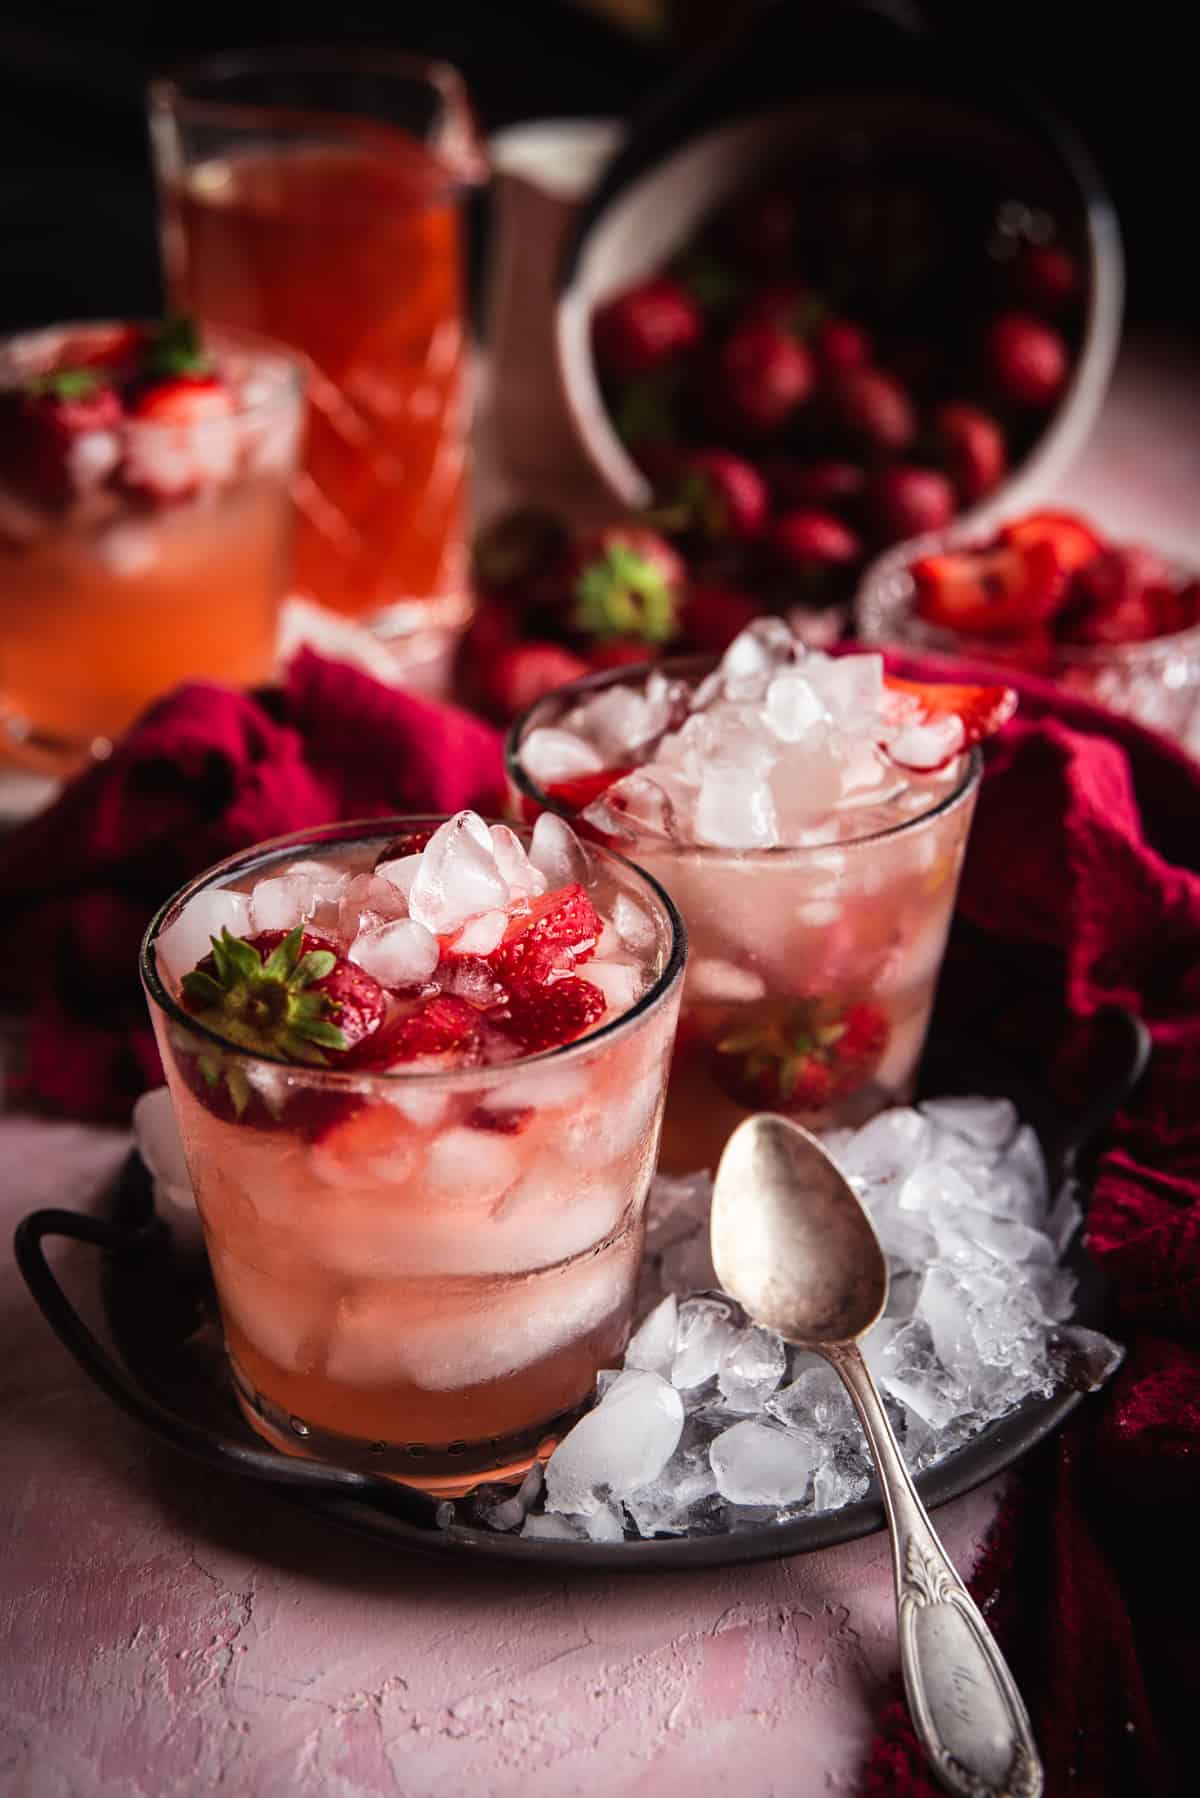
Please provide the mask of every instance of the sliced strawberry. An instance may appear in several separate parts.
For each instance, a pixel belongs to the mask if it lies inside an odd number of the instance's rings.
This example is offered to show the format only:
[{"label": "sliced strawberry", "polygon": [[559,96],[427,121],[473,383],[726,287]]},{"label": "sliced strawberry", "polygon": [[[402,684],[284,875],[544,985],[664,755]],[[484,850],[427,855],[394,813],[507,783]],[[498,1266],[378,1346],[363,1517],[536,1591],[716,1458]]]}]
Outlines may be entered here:
[{"label": "sliced strawberry", "polygon": [[1085,645],[1111,645],[1148,640],[1162,632],[1165,604],[1173,590],[1171,570],[1159,557],[1136,546],[1116,546],[1101,551],[1074,573],[1066,603],[1055,621],[1055,634],[1060,641]]},{"label": "sliced strawberry", "polygon": [[915,720],[924,724],[952,715],[957,717],[963,725],[964,737],[959,749],[968,747],[995,734],[1016,711],[1017,695],[1013,689],[1002,686],[984,686],[953,683],[931,683],[910,681],[889,674],[884,677],[885,690],[899,699],[916,702]]},{"label": "sliced strawberry", "polygon": [[1042,511],[1003,526],[998,534],[999,542],[1024,550],[1043,544],[1049,544],[1059,567],[1068,574],[1082,568],[1105,548],[1104,540],[1083,520],[1074,514],[1052,511]]},{"label": "sliced strawberry", "polygon": [[418,1060],[434,1059],[451,1066],[475,1065],[480,1055],[480,1013],[465,1000],[448,994],[440,994],[421,1003],[395,1026],[390,1028],[377,1039],[370,1064],[374,1068],[385,1069]]},{"label": "sliced strawberry", "polygon": [[228,419],[234,412],[234,400],[226,384],[214,374],[172,376],[147,387],[138,395],[131,408],[131,416],[145,423],[190,429],[218,420]]},{"label": "sliced strawberry", "polygon": [[546,893],[532,901],[528,912],[513,919],[500,946],[487,959],[499,979],[506,983],[543,982],[555,973],[586,961],[594,952],[604,924],[582,886],[575,884]]},{"label": "sliced strawberry", "polygon": [[985,637],[1020,636],[1054,611],[1066,590],[1066,576],[1053,545],[1042,539],[1022,548],[1009,544],[996,549],[952,552],[917,559],[909,570],[914,583],[914,608],[918,616],[945,629]]},{"label": "sliced strawberry", "polygon": [[584,979],[570,976],[546,985],[527,985],[513,993],[507,1006],[490,1015],[498,1026],[527,1053],[535,1053],[569,1042],[600,1021],[608,1008],[604,992]]},{"label": "sliced strawberry", "polygon": [[72,368],[39,378],[26,389],[0,392],[0,481],[38,506],[56,509],[109,477],[120,458],[119,438],[114,434],[123,414],[119,394],[93,370]]},{"label": "sliced strawberry", "polygon": [[[579,776],[548,786],[547,792],[560,808],[573,812],[582,812],[614,784],[633,771],[632,766],[622,766]],[[534,811],[535,819],[541,808]]]},{"label": "sliced strawberry", "polygon": [[886,1016],[873,1005],[859,1002],[844,1009],[828,1001],[814,999],[798,1001],[767,1000],[740,1010],[732,1027],[716,1044],[712,1067],[720,1084],[747,1106],[806,1111],[820,1110],[857,1090],[871,1077],[886,1045],[890,1031]]},{"label": "sliced strawberry", "polygon": [[125,488],[156,504],[173,504],[228,481],[236,471],[238,450],[233,397],[225,383],[214,374],[173,375],[142,390],[130,408],[134,426],[126,442],[122,477]]},{"label": "sliced strawberry", "polygon": [[510,1135],[519,1134],[525,1129],[534,1115],[534,1106],[520,1106],[499,1108],[480,1105],[474,1108],[464,1120],[467,1127],[489,1132]]}]

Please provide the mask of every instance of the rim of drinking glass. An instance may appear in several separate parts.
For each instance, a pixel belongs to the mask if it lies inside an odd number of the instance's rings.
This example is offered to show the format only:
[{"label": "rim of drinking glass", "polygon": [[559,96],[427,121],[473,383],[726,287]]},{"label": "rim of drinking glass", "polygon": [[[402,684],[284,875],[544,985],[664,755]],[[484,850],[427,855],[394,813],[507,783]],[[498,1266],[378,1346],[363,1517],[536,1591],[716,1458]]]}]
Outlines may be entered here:
[{"label": "rim of drinking glass", "polygon": [[[310,109],[263,101],[253,102],[192,94],[188,88],[207,81],[214,85],[257,74],[357,74],[426,85],[439,93],[452,128],[441,159],[456,181],[474,185],[487,181],[488,165],[467,85],[459,70],[449,61],[402,52],[350,46],[303,45],[277,48],[252,48],[185,60],[147,82],[147,103],[150,114],[253,129],[267,116],[311,115]],[[324,128],[362,139],[387,129],[387,121],[333,107],[320,109]]]},{"label": "rim of drinking glass", "polygon": [[[522,766],[519,756],[524,734],[542,708],[606,688],[644,679],[655,670],[669,677],[698,681],[720,665],[719,655],[690,655],[603,670],[558,687],[529,706],[510,726],[504,745],[505,769],[516,790],[545,810],[552,811],[569,821],[577,815],[545,793]],[[830,838],[822,843],[738,849],[709,844],[662,842],[663,849],[690,857],[748,861],[766,858],[805,858],[834,851],[853,851],[899,836],[926,825],[960,805],[976,789],[982,773],[982,754],[977,744],[963,752],[964,767],[954,789],[931,804],[928,809],[890,825],[852,837]],[[631,849],[631,856],[643,845],[656,850],[660,840],[639,836]]]},{"label": "rim of drinking glass", "polygon": [[[455,813],[418,813],[339,822],[272,838],[241,851],[204,870],[170,896],[156,911],[143,937],[139,953],[139,973],[147,996],[169,1021],[221,1049],[226,1057],[249,1064],[279,1066],[296,1076],[359,1091],[378,1082],[423,1082],[467,1086],[491,1075],[500,1076],[567,1057],[583,1055],[602,1042],[611,1042],[664,1001],[683,975],[688,944],[686,924],[671,897],[655,877],[621,853],[589,843],[587,852],[609,858],[631,872],[661,905],[671,931],[670,950],[661,972],[633,1006],[601,1027],[571,1042],[506,1062],[459,1069],[354,1070],[317,1066],[237,1048],[181,1007],[158,970],[155,943],[167,919],[199,891],[215,883],[216,877],[253,871],[305,849],[327,848],[332,844],[399,835],[406,831],[446,822]],[[532,827],[509,825],[526,838]]]},{"label": "rim of drinking glass", "polygon": [[[201,324],[203,345],[219,353],[223,345],[234,354],[268,359],[279,368],[280,378],[270,382],[270,392],[245,403],[235,392],[232,418],[251,421],[303,403],[307,377],[303,362],[293,350],[271,338],[237,327]],[[0,335],[0,391],[4,391],[5,360],[26,346],[36,346],[38,342],[137,327],[151,328],[163,320],[146,317],[116,319],[110,318],[62,321]],[[163,433],[177,440],[181,431],[191,434],[227,424],[227,418],[200,420],[190,425],[124,417],[120,421],[120,429],[148,435]]]}]

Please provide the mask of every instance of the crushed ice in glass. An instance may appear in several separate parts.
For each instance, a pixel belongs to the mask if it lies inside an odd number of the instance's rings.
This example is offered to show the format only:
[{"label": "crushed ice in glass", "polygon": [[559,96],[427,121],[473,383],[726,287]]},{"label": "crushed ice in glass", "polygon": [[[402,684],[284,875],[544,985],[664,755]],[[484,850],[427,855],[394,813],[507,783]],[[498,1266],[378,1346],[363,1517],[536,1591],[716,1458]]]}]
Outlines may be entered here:
[{"label": "crushed ice in glass", "polygon": [[529,776],[544,787],[606,769],[630,768],[582,813],[588,822],[618,839],[644,833],[735,851],[812,844],[872,829],[871,807],[887,808],[907,793],[917,803],[934,804],[957,778],[956,758],[964,743],[963,723],[955,716],[928,717],[918,699],[885,686],[882,656],[869,652],[836,657],[806,646],[781,619],[759,619],[729,646],[717,669],[693,688],[655,669],[639,687],[621,683],[588,695],[552,724],[534,728],[523,740],[520,757]]},{"label": "crushed ice in glass", "polygon": [[[541,1473],[533,1472],[519,1490],[488,1487],[462,1504],[462,1514],[476,1523],[542,1538],[603,1541],[712,1532],[844,1507],[865,1497],[873,1481],[871,1463],[851,1400],[829,1365],[748,1321],[738,1306],[717,1291],[708,1250],[709,1178],[699,1175],[654,1180],[636,1326],[621,1370],[604,1370],[597,1383],[598,1403],[569,1431]],[[890,1296],[885,1314],[862,1344],[910,1468],[917,1472],[943,1459],[1024,1400],[1067,1386],[1094,1390],[1114,1373],[1123,1351],[1099,1332],[1070,1323],[1075,1277],[1058,1263],[1080,1222],[1079,1202],[1069,1184],[1052,1204],[1038,1138],[1004,1099],[946,1098],[882,1113],[860,1129],[829,1132],[825,1140],[871,1215],[889,1258]]]}]

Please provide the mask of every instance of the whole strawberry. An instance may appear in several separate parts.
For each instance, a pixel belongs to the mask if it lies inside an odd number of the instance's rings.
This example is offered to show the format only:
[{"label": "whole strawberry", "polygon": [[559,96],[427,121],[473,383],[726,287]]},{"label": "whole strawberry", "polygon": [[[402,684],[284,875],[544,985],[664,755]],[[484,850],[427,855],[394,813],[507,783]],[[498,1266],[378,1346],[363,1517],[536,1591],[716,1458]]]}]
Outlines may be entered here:
[{"label": "whole strawberry", "polygon": [[822,575],[860,561],[863,553],[863,543],[852,530],[834,515],[816,508],[802,508],[785,513],[773,521],[769,534],[769,545],[778,561],[791,572],[807,577]]},{"label": "whole strawberry", "polygon": [[266,931],[249,938],[236,938],[226,929],[212,941],[212,950],[182,981],[183,1002],[197,1021],[235,1048],[259,1055],[317,1066],[344,1064],[378,1029],[387,1006],[383,987],[362,969],[332,951],[325,942],[297,925],[291,932]]},{"label": "whole strawberry", "polygon": [[764,463],[763,469],[775,506],[781,510],[799,507],[838,508],[851,505],[861,497],[866,486],[866,472],[860,464],[848,461],[824,460],[809,463],[777,456]]},{"label": "whole strawberry", "polygon": [[658,489],[663,524],[674,532],[693,533],[714,541],[752,538],[761,531],[768,513],[767,485],[754,465],[728,451],[714,449],[678,452],[662,461]]},{"label": "whole strawberry", "polygon": [[865,367],[871,362],[873,351],[871,338],[864,328],[850,320],[832,316],[816,326],[812,339],[812,347],[819,367],[825,376],[834,378],[845,373]]},{"label": "whole strawberry", "polygon": [[713,1068],[719,1083],[743,1103],[756,1108],[817,1111],[859,1089],[872,1076],[889,1038],[889,1025],[884,1013],[864,1001],[841,1007],[829,1001],[770,1001],[747,1007],[715,1045]]},{"label": "whole strawberry", "polygon": [[1070,357],[1064,338],[1053,327],[1030,315],[1012,312],[997,318],[987,333],[984,346],[985,360],[991,377],[1002,396],[1020,406],[1042,411],[1055,403],[1065,386],[1070,372]]},{"label": "whole strawberry", "polygon": [[1070,309],[1078,298],[1082,287],[1080,271],[1074,256],[1060,245],[1030,245],[1023,248],[1016,261],[1016,278],[1018,287],[1024,299],[1037,310],[1056,314]]},{"label": "whole strawberry", "polygon": [[716,417],[741,434],[752,437],[768,435],[783,426],[814,391],[815,368],[809,350],[790,333],[773,324],[750,322],[738,325],[727,338],[719,354],[708,399]]},{"label": "whole strawberry", "polygon": [[600,307],[594,315],[592,329],[594,350],[601,372],[608,377],[626,378],[650,372],[698,347],[703,334],[703,318],[699,308],[682,285],[662,275],[627,290]]},{"label": "whole strawberry", "polygon": [[942,529],[951,521],[957,508],[955,491],[948,478],[939,471],[905,464],[896,464],[875,474],[869,489],[867,504],[880,540],[891,543]]},{"label": "whole strawberry", "polygon": [[526,640],[504,650],[484,675],[483,694],[489,712],[507,723],[519,716],[546,694],[589,673],[589,664],[560,643],[543,640]]},{"label": "whole strawberry", "polygon": [[969,506],[983,498],[999,484],[1007,470],[1007,448],[1003,431],[995,419],[981,408],[967,403],[953,402],[942,406],[934,416],[935,437],[947,472],[962,502]]},{"label": "whole strawberry", "polygon": [[596,528],[581,535],[569,549],[562,582],[571,599],[571,627],[584,638],[637,638],[649,643],[666,643],[677,633],[680,604],[686,581],[686,566],[677,551],[657,532],[641,525],[615,525]]},{"label": "whole strawberry", "polygon": [[872,449],[896,453],[908,448],[916,434],[916,417],[912,402],[905,387],[893,376],[878,368],[858,368],[839,373],[829,384],[830,400],[836,419],[851,438]]}]

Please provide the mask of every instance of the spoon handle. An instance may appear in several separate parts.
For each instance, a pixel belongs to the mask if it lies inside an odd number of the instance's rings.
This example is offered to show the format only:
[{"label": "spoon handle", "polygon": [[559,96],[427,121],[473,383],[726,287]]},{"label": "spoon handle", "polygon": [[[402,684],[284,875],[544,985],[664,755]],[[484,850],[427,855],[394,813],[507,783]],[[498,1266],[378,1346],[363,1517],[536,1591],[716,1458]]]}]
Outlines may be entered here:
[{"label": "spoon handle", "polygon": [[1040,1798],[1043,1776],[1027,1713],[1001,1652],[940,1542],[910,1478],[872,1376],[855,1344],[822,1350],[843,1381],[857,1409],[875,1459],[892,1538],[901,1666],[911,1718],[935,1772],[944,1787],[967,1798]]}]

